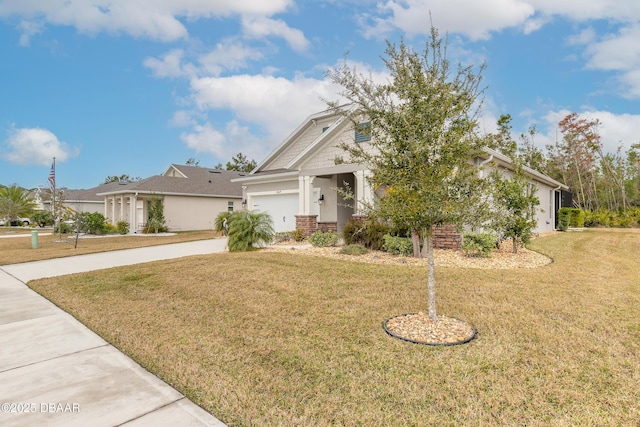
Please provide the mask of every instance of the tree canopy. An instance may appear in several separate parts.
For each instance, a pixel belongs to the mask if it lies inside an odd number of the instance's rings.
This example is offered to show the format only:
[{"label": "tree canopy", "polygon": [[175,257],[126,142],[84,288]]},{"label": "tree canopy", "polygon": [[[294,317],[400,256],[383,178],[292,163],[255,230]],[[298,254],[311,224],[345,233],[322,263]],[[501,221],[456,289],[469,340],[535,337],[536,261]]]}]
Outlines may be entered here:
[{"label": "tree canopy", "polygon": [[231,161],[227,162],[225,168],[220,162],[215,168],[237,171],[242,172],[250,172],[257,167],[257,163],[254,159],[250,160],[241,151],[237,155],[233,156]]},{"label": "tree canopy", "polygon": [[113,182],[122,182],[129,183],[133,182],[138,181],[142,178],[138,177],[131,177],[127,174],[122,174],[118,176],[114,175],[115,176],[107,176],[105,179],[101,184],[105,184]]}]

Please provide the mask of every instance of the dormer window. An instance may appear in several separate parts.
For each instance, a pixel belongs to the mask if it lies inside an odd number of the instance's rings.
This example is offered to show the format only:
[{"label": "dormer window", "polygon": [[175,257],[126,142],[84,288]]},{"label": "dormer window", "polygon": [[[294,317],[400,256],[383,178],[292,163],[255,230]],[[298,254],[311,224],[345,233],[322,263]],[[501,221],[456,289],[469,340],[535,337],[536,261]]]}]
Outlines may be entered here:
[{"label": "dormer window", "polygon": [[355,125],[355,142],[357,143],[366,142],[371,140],[371,135],[370,130],[371,126],[371,122],[363,122]]}]

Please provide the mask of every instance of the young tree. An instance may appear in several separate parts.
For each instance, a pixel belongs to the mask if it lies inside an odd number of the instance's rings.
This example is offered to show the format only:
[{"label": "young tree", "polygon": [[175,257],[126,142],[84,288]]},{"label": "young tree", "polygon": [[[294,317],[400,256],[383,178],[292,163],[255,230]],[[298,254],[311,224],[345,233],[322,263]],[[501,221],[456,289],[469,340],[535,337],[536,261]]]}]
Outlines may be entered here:
[{"label": "young tree", "polygon": [[[343,87],[342,95],[358,107],[358,115],[350,117],[355,125],[365,119],[371,124],[359,131],[371,135],[371,142],[344,145],[353,161],[368,165],[372,173],[370,180],[374,189],[384,190],[385,194],[377,202],[377,213],[397,226],[409,229],[414,237],[414,252],[428,258],[428,306],[430,319],[436,323],[433,227],[444,224],[463,225],[481,204],[484,183],[470,161],[481,149],[481,140],[476,136],[478,99],[484,90],[479,88],[483,66],[478,71],[472,66],[459,66],[454,73],[446,56],[446,42],[432,26],[430,39],[422,52],[415,52],[402,41],[398,46],[387,42],[386,56],[383,60],[390,74],[387,83],[379,83],[347,66],[328,71],[331,80]],[[340,111],[336,103],[329,103],[330,107]]]},{"label": "young tree", "polygon": [[166,231],[166,224],[164,214],[163,204],[163,200],[159,198],[155,198],[148,201],[148,216],[147,229],[150,233],[152,229],[154,233]]},{"label": "young tree", "polygon": [[513,162],[515,169],[511,177],[505,177],[495,169],[492,174],[492,181],[494,185],[494,198],[495,206],[492,221],[492,227],[500,233],[502,238],[511,239],[513,244],[512,252],[517,254],[518,243],[529,243],[536,225],[535,210],[539,204],[539,200],[536,195],[536,188],[530,184],[530,180],[525,175],[520,160],[516,159]]}]

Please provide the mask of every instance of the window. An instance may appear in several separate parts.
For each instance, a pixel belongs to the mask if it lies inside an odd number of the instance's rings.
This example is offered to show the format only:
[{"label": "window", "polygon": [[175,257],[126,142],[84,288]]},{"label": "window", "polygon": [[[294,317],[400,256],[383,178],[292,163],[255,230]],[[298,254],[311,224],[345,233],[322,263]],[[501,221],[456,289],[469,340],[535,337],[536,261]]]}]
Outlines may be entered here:
[{"label": "window", "polygon": [[228,212],[233,212],[234,210],[234,203],[235,202],[231,201],[229,202],[228,203]]},{"label": "window", "polygon": [[369,141],[371,140],[371,136],[370,132],[371,122],[364,122],[356,125],[355,130],[355,142],[358,143]]}]

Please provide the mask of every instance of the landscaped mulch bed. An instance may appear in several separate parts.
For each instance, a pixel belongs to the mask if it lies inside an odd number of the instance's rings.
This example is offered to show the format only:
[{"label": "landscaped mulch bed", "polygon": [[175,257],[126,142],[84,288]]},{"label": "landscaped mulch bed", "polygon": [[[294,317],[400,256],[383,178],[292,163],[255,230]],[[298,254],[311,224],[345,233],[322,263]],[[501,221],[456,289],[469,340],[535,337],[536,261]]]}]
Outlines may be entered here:
[{"label": "landscaped mulch bed", "polygon": [[419,312],[420,313],[407,314],[393,317],[387,320],[384,324],[384,328],[390,335],[413,343],[433,345],[450,345],[466,343],[474,338],[476,331],[471,325],[462,320],[440,315],[437,322],[433,322],[427,313]]},{"label": "landscaped mulch bed", "polygon": [[[512,242],[505,242],[499,249],[494,251],[489,258],[473,257],[468,257],[462,251],[434,249],[435,266],[443,267],[475,268],[490,269],[538,268],[550,264],[552,259],[539,253],[520,247],[517,254],[512,254]],[[316,256],[321,256],[353,261],[369,263],[427,266],[427,258],[418,258],[399,256],[380,251],[371,251],[363,255],[350,255],[340,254],[340,247],[313,247],[307,244],[302,244],[294,242],[285,242],[265,249],[272,251],[288,251],[294,253]]]}]

